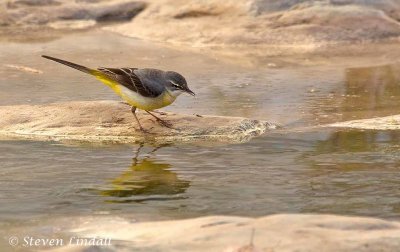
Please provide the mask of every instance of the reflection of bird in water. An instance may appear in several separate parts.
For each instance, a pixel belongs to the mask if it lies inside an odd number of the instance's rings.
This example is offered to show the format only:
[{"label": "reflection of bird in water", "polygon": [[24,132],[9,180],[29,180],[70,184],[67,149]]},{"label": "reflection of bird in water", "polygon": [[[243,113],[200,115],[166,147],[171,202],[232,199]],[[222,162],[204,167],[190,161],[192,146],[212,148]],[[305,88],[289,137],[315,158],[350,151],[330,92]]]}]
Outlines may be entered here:
[{"label": "reflection of bird in water", "polygon": [[[170,164],[160,163],[151,158],[147,157],[141,160],[137,159],[142,146],[140,146],[136,153],[131,166],[128,171],[124,172],[118,177],[111,181],[112,189],[106,189],[101,191],[101,194],[105,196],[120,197],[129,197],[137,195],[171,195],[184,193],[190,185],[189,181],[179,179],[176,173],[169,170],[172,166]],[[153,153],[161,147],[159,147],[147,154]]]}]

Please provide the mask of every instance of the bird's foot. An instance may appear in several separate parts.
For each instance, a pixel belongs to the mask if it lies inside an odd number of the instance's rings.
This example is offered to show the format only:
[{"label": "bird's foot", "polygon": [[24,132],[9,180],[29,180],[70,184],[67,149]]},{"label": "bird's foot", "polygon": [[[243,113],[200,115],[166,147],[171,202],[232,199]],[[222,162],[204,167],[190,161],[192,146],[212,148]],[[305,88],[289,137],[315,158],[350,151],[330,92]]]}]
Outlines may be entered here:
[{"label": "bird's foot", "polygon": [[151,134],[151,132],[150,131],[143,128],[144,127],[139,127],[139,131],[140,131],[145,134]]},{"label": "bird's foot", "polygon": [[132,126],[127,127],[130,129],[134,129],[135,131],[139,131],[146,134],[151,134],[151,133],[150,131],[145,129],[142,127]]}]

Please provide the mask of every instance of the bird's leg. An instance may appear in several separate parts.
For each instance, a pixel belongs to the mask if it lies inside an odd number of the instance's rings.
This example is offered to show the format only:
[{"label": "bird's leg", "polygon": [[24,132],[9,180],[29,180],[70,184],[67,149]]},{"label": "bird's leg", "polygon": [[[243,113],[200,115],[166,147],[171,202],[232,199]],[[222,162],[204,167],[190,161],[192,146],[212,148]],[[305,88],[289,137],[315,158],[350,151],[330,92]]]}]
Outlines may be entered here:
[{"label": "bird's leg", "polygon": [[120,101],[120,103],[126,105],[131,106],[128,102],[122,101]]},{"label": "bird's leg", "polygon": [[142,132],[146,132],[146,131],[141,125],[139,121],[135,112],[136,112],[136,107],[132,106],[131,109],[132,113],[136,120],[139,127]]},{"label": "bird's leg", "polygon": [[139,158],[140,151],[143,147],[144,146],[143,143],[141,143],[138,148],[134,153],[135,153],[134,157],[132,159],[133,161],[133,165],[131,166],[136,166],[138,161],[138,156]]},{"label": "bird's leg", "polygon": [[146,154],[148,155],[152,154],[161,148],[169,146],[171,144],[162,144],[156,147],[151,151]]},{"label": "bird's leg", "polygon": [[146,110],[145,110],[147,113],[154,117],[157,121],[158,122],[163,126],[167,127],[168,128],[172,128],[172,124],[167,122],[168,121],[163,120],[160,118],[156,116],[150,112]]}]

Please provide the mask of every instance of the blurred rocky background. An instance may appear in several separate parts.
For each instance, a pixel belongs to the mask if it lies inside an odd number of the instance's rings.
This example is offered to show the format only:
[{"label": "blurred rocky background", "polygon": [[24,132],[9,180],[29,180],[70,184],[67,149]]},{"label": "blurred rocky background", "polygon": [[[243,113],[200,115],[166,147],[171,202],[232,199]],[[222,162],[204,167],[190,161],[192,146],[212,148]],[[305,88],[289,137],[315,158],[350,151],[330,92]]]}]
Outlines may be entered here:
[{"label": "blurred rocky background", "polygon": [[285,45],[316,46],[327,43],[360,42],[397,38],[400,34],[400,1],[390,0],[322,0],[318,1],[302,0],[249,0],[245,1],[229,0],[222,1],[216,0],[196,0],[192,1],[178,0],[158,0],[153,2],[132,22],[112,29],[125,35],[142,37],[148,39],[205,46],[216,45]]},{"label": "blurred rocky background", "polygon": [[190,47],[216,47],[233,48],[238,51],[250,48],[259,50],[259,54],[273,46],[279,47],[281,52],[288,50],[294,52],[308,52],[329,45],[397,41],[400,34],[400,1],[393,0],[239,0],[145,0],[141,1],[123,0],[106,1],[102,0],[11,0],[3,2],[0,13],[0,24],[4,29],[0,35],[6,35],[5,30],[10,34],[18,31],[43,27],[54,29],[85,29],[99,25],[106,25],[108,30],[128,36]]}]

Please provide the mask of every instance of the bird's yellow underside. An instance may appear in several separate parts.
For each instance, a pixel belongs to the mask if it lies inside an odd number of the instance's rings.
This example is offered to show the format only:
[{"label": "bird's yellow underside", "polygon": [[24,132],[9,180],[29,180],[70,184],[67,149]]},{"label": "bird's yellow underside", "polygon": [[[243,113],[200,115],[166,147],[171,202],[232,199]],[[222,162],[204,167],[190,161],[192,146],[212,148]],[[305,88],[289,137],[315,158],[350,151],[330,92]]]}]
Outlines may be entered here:
[{"label": "bird's yellow underside", "polygon": [[92,74],[99,80],[103,83],[109,87],[118,95],[130,105],[143,110],[152,110],[167,106],[174,102],[176,98],[172,96],[166,91],[158,97],[144,97],[134,92],[129,90],[125,87],[121,85],[117,82],[111,79],[106,76],[101,72],[94,70]]}]

